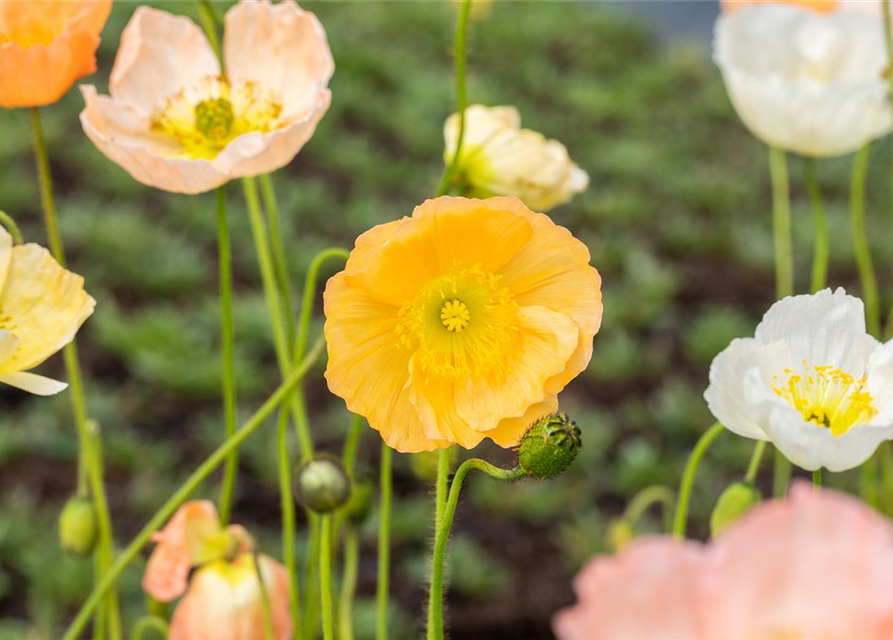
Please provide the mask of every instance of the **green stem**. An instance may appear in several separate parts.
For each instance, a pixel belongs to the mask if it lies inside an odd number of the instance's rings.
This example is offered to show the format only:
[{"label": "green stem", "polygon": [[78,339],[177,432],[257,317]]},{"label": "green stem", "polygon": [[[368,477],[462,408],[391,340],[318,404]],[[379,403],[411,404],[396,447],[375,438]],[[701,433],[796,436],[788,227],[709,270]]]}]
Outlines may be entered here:
[{"label": "green stem", "polygon": [[23,237],[17,224],[13,218],[4,211],[0,210],[0,223],[11,235],[15,245],[21,245],[23,242]]},{"label": "green stem", "polygon": [[258,179],[266,213],[266,218],[269,229],[269,235],[274,267],[277,279],[285,324],[288,329],[289,348],[293,348],[293,343],[294,336],[292,332],[295,325],[295,318],[291,298],[291,281],[288,270],[284,239],[282,234],[281,219],[277,200],[272,180],[270,174],[262,174]]},{"label": "green stem", "polygon": [[435,489],[435,532],[439,529],[446,506],[449,474],[450,472],[450,459],[449,448],[443,448],[438,453],[438,462]]},{"label": "green stem", "polygon": [[701,461],[713,441],[725,430],[721,423],[716,423],[701,436],[692,451],[685,468],[679,490],[674,522],[673,533],[676,538],[684,540],[686,531],[688,509],[696,472]]},{"label": "green stem", "polygon": [[880,322],[879,294],[866,233],[865,212],[865,191],[870,145],[866,145],[856,153],[852,174],[850,209],[854,251],[862,287],[862,291],[865,304],[867,332],[874,336],[879,336]]},{"label": "green stem", "polygon": [[392,451],[386,444],[382,443],[380,467],[380,502],[379,525],[378,554],[377,600],[376,640],[388,640],[388,615],[390,564],[390,539],[392,488]]},{"label": "green stem", "polygon": [[358,415],[354,415],[346,438],[342,455],[342,464],[349,477],[353,480],[360,440],[362,435],[365,418]]},{"label": "green stem", "polygon": [[272,609],[268,591],[263,576],[259,561],[259,555],[256,551],[253,555],[253,561],[255,572],[258,582],[258,587],[260,592],[262,607],[262,617],[265,640],[275,640],[275,634],[273,622]]},{"label": "green stem", "polygon": [[787,493],[788,486],[792,475],[792,469],[790,461],[784,455],[780,450],[776,448],[774,456],[773,496],[777,498],[784,497]]},{"label": "green stem", "polygon": [[814,158],[804,158],[804,164],[807,187],[812,210],[815,230],[814,248],[811,283],[811,291],[814,293],[825,288],[827,280],[830,246],[828,233],[821,193],[816,174]]},{"label": "green stem", "polygon": [[301,381],[322,352],[324,342],[321,338],[304,360],[236,433],[221,444],[183,483],[153,516],[127,547],[119,553],[108,572],[103,575],[63,636],[62,640],[76,640],[82,637],[83,630],[93,612],[126,567],[131,563],[150,540],[153,533],[161,528],[174,513],[211,474],[222,464],[233,449],[238,447],[263,424],[266,419],[286,400],[291,392]]},{"label": "green stem", "polygon": [[323,628],[323,640],[334,640],[334,611],[332,593],[331,564],[332,515],[327,513],[321,515],[321,529],[320,538],[321,542],[320,559],[320,582]]},{"label": "green stem", "polygon": [[660,503],[663,508],[665,524],[665,529],[670,530],[672,526],[672,519],[670,515],[673,509],[675,496],[672,490],[667,487],[660,485],[654,485],[645,488],[637,494],[629,504],[626,509],[622,519],[629,523],[631,527],[635,526],[644,514],[653,504]]},{"label": "green stem", "polygon": [[334,259],[348,260],[350,253],[344,249],[336,247],[329,247],[316,254],[309,265],[305,279],[301,309],[298,321],[297,338],[295,348],[296,357],[299,358],[305,347],[317,289],[319,273],[324,263],[329,260]]},{"label": "green stem", "polygon": [[[86,401],[76,343],[72,340],[62,351],[70,389],[75,425],[79,442],[79,463],[88,465],[86,473],[79,471],[79,485],[85,475],[89,481],[97,514],[98,533],[97,556],[97,578],[101,579],[109,570],[113,551],[113,532],[104,487],[101,446],[97,436],[95,441],[98,452],[91,451],[94,441],[89,432]],[[64,247],[58,224],[50,167],[39,111],[36,107],[30,110],[34,141],[35,158],[40,187],[41,199],[50,249],[57,262],[65,268],[66,262]],[[121,636],[121,620],[116,591],[112,588],[107,597],[107,614],[110,640],[119,640]]]},{"label": "green stem", "polygon": [[746,472],[744,480],[753,483],[755,480],[767,445],[767,441],[758,441],[754,449],[750,463]]},{"label": "green stem", "polygon": [[775,249],[776,285],[777,296],[779,299],[793,294],[794,288],[789,181],[786,154],[783,150],[770,147],[770,172],[772,185],[774,245]]},{"label": "green stem", "polygon": [[353,527],[349,527],[346,531],[344,541],[344,551],[343,570],[339,600],[337,629],[338,635],[338,640],[354,640],[352,613],[354,596],[357,582],[359,558],[359,535]]},{"label": "green stem", "polygon": [[[883,0],[882,5],[882,9],[884,29],[885,43],[888,65],[888,70],[887,77],[889,85],[889,94],[893,97],[893,25],[891,13],[891,4],[890,0]],[[893,338],[893,306],[892,305],[888,313],[887,322],[884,334],[884,340],[886,341]],[[891,162],[891,212],[893,212],[893,162]],[[893,101],[890,101],[891,107],[893,109]]]},{"label": "green stem", "polygon": [[305,581],[306,597],[303,630],[304,637],[311,640],[315,640],[318,634],[320,601],[319,580],[318,572],[319,566],[318,560],[321,548],[319,533],[319,515],[307,509],[308,529],[310,533],[308,556],[309,560],[306,569]]},{"label": "green stem", "polygon": [[456,28],[454,44],[454,55],[457,95],[457,104],[459,119],[459,129],[454,154],[443,175],[436,196],[446,195],[454,179],[460,159],[465,131],[465,113],[467,105],[466,76],[466,63],[467,59],[466,42],[468,19],[471,6],[471,0],[464,0],[460,10]]},{"label": "green stem", "polygon": [[822,469],[820,468],[813,471],[812,475],[813,485],[816,490],[820,489],[822,484]]},{"label": "green stem", "polygon": [[[222,380],[225,434],[227,438],[236,431],[236,386],[234,356],[233,287],[230,238],[226,208],[226,190],[225,185],[218,188],[216,192],[220,299],[222,356]],[[225,467],[219,502],[219,511],[221,524],[225,525],[229,522],[238,470],[238,451],[234,450],[227,459]]]},{"label": "green stem", "polygon": [[893,446],[889,440],[881,444],[880,460],[881,474],[881,478],[884,496],[884,504],[886,515],[893,515]]},{"label": "green stem", "polygon": [[496,467],[480,459],[472,458],[460,465],[450,486],[447,504],[440,525],[437,529],[432,559],[431,581],[429,593],[429,604],[427,640],[444,640],[443,610],[444,582],[444,572],[447,544],[464,480],[468,473],[474,470],[482,471],[492,478],[503,481],[520,479],[524,475],[519,467],[507,470]]},{"label": "green stem", "polygon": [[222,53],[217,28],[219,20],[216,12],[207,0],[198,0],[199,14],[204,31],[213,50],[218,59],[222,64]]},{"label": "green stem", "polygon": [[878,489],[878,477],[879,473],[878,466],[878,459],[877,455],[873,455],[860,466],[860,497],[873,508],[878,509],[880,503]]},{"label": "green stem", "polygon": [[282,516],[283,546],[283,560],[288,573],[289,585],[289,606],[294,630],[298,628],[300,620],[300,598],[295,549],[295,506],[292,490],[291,467],[288,449],[288,409],[282,408],[279,412],[277,427],[277,444],[279,485]]},{"label": "green stem", "polygon": [[160,636],[161,640],[166,640],[169,632],[169,626],[167,622],[161,618],[156,616],[144,616],[137,621],[133,628],[132,635],[132,640],[141,640],[147,631],[153,630]]}]

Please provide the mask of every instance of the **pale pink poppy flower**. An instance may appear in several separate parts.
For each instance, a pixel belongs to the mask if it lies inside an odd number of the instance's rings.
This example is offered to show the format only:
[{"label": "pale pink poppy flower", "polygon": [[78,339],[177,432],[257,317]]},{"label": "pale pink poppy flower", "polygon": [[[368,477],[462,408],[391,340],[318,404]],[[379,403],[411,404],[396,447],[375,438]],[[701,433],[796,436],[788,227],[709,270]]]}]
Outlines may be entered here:
[{"label": "pale pink poppy flower", "polygon": [[203,31],[189,19],[147,7],[138,8],[125,29],[109,82],[110,96],[99,95],[93,86],[81,86],[86,105],[79,118],[87,135],[104,154],[142,183],[168,191],[193,194],[211,190],[235,178],[269,173],[289,163],[310,138],[330,104],[331,94],[327,85],[335,67],[323,28],[315,16],[289,1],[274,5],[266,0],[241,1],[226,13],[223,46],[225,75]]},{"label": "pale pink poppy flower", "polygon": [[832,491],[815,492],[806,484],[795,486],[788,499],[762,503],[708,545],[649,537],[630,544],[617,556],[596,558],[578,575],[575,585],[579,603],[558,613],[552,624],[559,640],[685,640],[774,639],[877,640],[893,638],[893,525],[858,500]]}]

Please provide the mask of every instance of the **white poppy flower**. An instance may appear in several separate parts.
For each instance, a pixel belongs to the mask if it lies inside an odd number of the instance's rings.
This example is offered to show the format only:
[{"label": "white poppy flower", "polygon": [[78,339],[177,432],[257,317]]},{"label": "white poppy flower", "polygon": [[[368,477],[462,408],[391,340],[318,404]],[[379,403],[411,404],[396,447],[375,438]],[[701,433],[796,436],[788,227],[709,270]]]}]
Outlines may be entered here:
[{"label": "white poppy flower", "polygon": [[772,442],[790,461],[806,470],[815,470],[821,467],[836,472],[854,468],[869,458],[882,441],[893,439],[893,341],[882,345],[866,332],[863,302],[839,289],[827,289],[817,293],[784,298],[773,305],[758,326],[754,338],[736,339],[712,362],[705,398],[713,415],[728,429],[744,437]]},{"label": "white poppy flower", "polygon": [[720,68],[732,102],[740,118],[753,134],[769,145],[810,157],[829,157],[847,154],[888,133],[891,128],[888,82],[884,75],[887,63],[882,25],[874,16],[858,11],[839,11],[823,14],[795,5],[764,3],[721,15],[715,27],[714,60]]}]

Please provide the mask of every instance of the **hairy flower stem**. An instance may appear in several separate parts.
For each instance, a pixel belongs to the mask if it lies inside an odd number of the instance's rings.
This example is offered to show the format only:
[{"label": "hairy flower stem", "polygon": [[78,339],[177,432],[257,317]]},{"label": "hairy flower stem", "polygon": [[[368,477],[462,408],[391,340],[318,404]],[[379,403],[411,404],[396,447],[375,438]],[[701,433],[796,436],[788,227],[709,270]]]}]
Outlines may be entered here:
[{"label": "hairy flower stem", "polygon": [[380,473],[380,498],[379,521],[378,552],[377,599],[376,640],[388,640],[388,615],[390,564],[390,538],[392,491],[392,450],[383,441],[381,450]]},{"label": "hairy flower stem", "polygon": [[266,419],[286,401],[292,391],[301,381],[322,352],[324,342],[321,338],[300,364],[257,411],[229,438],[220,445],[181,485],[161,507],[125,549],[118,554],[109,570],[105,573],[77,614],[61,640],[79,640],[90,617],[126,567],[131,563],[150,540],[153,533],[160,529],[174,513],[192,494],[226,459],[231,451],[239,446],[265,423]]},{"label": "hairy flower stem", "polygon": [[815,231],[814,248],[810,292],[815,293],[825,288],[827,280],[830,245],[821,192],[816,175],[814,158],[804,158],[804,165],[807,187],[812,210]]},{"label": "hairy flower stem", "polygon": [[686,465],[680,485],[674,520],[673,535],[678,539],[684,539],[686,534],[687,518],[690,499],[696,473],[700,463],[712,443],[725,429],[720,423],[716,423],[701,436],[692,451]]},{"label": "hairy flower stem", "polygon": [[496,467],[480,459],[473,458],[466,461],[458,468],[450,486],[448,499],[442,518],[436,531],[432,562],[427,631],[426,640],[444,640],[443,602],[445,587],[445,564],[447,544],[464,480],[468,473],[474,470],[482,471],[492,478],[505,481],[520,479],[524,474],[520,467],[507,470]]},{"label": "hairy flower stem", "polygon": [[439,529],[446,506],[449,474],[450,472],[450,448],[443,448],[438,453],[438,463],[435,487],[435,532]]},{"label": "hairy flower stem", "polygon": [[[218,188],[216,193],[220,300],[222,356],[222,380],[225,434],[228,438],[235,432],[237,406],[234,361],[233,285],[231,258],[231,249],[226,208],[226,190],[225,185]],[[238,450],[233,450],[226,462],[218,507],[221,524],[225,526],[229,522],[238,470]]]},{"label": "hairy flower stem", "polygon": [[338,640],[354,640],[352,613],[357,580],[359,559],[359,535],[354,527],[347,527],[344,538],[344,549],[343,568],[338,608],[338,623],[337,628]]},{"label": "hairy flower stem", "polygon": [[[98,530],[98,538],[96,554],[97,582],[109,571],[113,550],[113,533],[104,484],[101,443],[98,430],[91,436],[88,420],[86,401],[76,342],[73,340],[62,349],[69,384],[75,424],[79,443],[79,494],[84,490],[84,480],[88,481],[96,511]],[[36,107],[30,110],[33,130],[35,158],[40,187],[41,199],[50,249],[57,262],[65,268],[66,262],[64,247],[58,224],[49,161],[39,111]],[[110,589],[106,601],[106,615],[110,640],[121,640],[121,619],[116,590]],[[97,624],[94,633],[99,637],[103,632],[102,625]]]},{"label": "hairy flower stem", "polygon": [[454,51],[457,97],[457,105],[459,117],[459,127],[455,151],[450,163],[445,170],[435,196],[441,196],[446,194],[453,182],[461,154],[465,130],[465,113],[467,105],[466,74],[466,63],[467,59],[466,42],[468,20],[471,6],[471,0],[464,0],[460,10],[455,33]]}]

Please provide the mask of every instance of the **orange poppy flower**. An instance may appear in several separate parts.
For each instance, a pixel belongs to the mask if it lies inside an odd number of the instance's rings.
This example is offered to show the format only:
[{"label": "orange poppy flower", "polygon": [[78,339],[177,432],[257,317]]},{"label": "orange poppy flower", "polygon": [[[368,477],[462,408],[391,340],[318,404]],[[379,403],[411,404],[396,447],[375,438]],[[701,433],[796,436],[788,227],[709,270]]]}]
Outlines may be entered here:
[{"label": "orange poppy flower", "polygon": [[31,107],[51,104],[59,100],[79,78],[96,71],[95,53],[100,41],[100,34],[111,10],[111,0],[68,1],[58,0],[30,0],[26,1],[0,1],[0,106],[7,108]]}]

